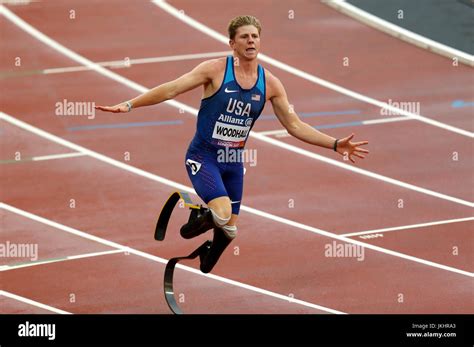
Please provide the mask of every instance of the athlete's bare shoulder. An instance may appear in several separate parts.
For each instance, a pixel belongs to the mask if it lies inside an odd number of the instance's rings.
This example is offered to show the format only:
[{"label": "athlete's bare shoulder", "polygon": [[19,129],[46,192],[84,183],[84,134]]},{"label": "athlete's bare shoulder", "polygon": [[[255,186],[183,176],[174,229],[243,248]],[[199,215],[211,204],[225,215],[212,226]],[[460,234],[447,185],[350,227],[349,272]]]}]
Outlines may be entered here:
[{"label": "athlete's bare shoulder", "polygon": [[280,95],[284,93],[284,89],[283,85],[279,79],[271,72],[267,69],[265,67],[265,75],[267,95],[267,99],[271,99],[275,96]]},{"label": "athlete's bare shoulder", "polygon": [[224,57],[220,58],[207,60],[199,64],[196,68],[200,69],[202,71],[212,79],[214,79],[217,75],[222,74],[225,69],[226,63],[226,58]]},{"label": "athlete's bare shoulder", "polygon": [[226,57],[222,57],[224,58],[213,59],[202,62],[197,68],[202,69],[202,73],[206,76],[207,83],[204,84],[203,98],[207,97],[214,94],[219,88],[223,79],[225,73],[226,63]]}]

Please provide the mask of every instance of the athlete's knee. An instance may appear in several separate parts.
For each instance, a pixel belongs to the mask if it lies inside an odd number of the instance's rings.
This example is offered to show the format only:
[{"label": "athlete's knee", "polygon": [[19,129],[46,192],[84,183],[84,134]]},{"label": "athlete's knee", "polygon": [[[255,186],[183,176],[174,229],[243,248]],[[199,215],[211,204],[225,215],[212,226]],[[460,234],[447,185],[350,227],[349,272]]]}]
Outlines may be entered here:
[{"label": "athlete's knee", "polygon": [[228,210],[225,208],[220,207],[216,208],[210,208],[214,222],[218,227],[222,227],[224,226],[230,221],[231,217],[231,213],[230,209]]}]

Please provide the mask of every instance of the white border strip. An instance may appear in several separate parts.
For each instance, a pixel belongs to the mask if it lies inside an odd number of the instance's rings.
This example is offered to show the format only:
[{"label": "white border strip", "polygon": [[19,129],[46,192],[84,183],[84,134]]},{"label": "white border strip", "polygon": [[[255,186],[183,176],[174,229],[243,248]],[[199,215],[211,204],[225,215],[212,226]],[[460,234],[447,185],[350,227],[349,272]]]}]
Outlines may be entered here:
[{"label": "white border strip", "polygon": [[0,160],[0,164],[26,163],[29,162],[40,161],[53,160],[69,158],[85,156],[85,154],[83,153],[73,152],[71,153],[67,153],[48,155],[40,156],[25,158],[17,160],[13,159]]},{"label": "white border strip", "polygon": [[[152,255],[114,242],[106,239],[101,238],[50,220],[20,209],[4,203],[0,203],[0,208],[41,223],[69,233],[116,249],[166,265],[169,260]],[[344,312],[307,302],[302,300],[296,299],[267,290],[232,280],[216,275],[203,273],[199,270],[179,264],[177,264],[176,267],[203,277],[208,277],[220,282],[228,284],[285,301],[298,304],[307,307],[335,314],[345,314]]]},{"label": "white border strip", "polygon": [[[86,154],[93,158],[124,170],[166,185],[179,190],[196,194],[192,188],[132,166],[106,156],[85,148],[30,125],[0,111],[0,118],[6,121],[41,137],[69,148]],[[472,277],[474,277],[474,274],[455,268],[423,259],[401,253],[349,238],[344,237],[330,232],[300,223],[269,213],[248,206],[242,205],[240,210],[293,227],[331,238],[365,247],[380,252],[419,263],[429,266]]]},{"label": "white border strip", "polygon": [[[202,53],[167,56],[157,57],[141,58],[131,59],[127,61],[123,60],[105,61],[95,63],[103,67],[120,68],[129,68],[135,65],[143,64],[156,63],[180,61],[196,59],[208,58],[212,58],[223,57],[232,53],[228,51],[223,51],[221,52],[216,52]],[[40,71],[44,74],[52,74],[73,72],[86,71],[90,71],[92,68],[85,66],[78,66],[55,68],[49,68]]]},{"label": "white border strip", "polygon": [[21,296],[2,290],[0,290],[0,295],[2,295],[9,298],[37,307],[53,312],[60,314],[71,314],[73,313],[69,312],[41,303]]},{"label": "white border strip", "polygon": [[[458,198],[426,189],[407,183],[365,170],[347,164],[286,143],[251,131],[250,136],[257,139],[270,144],[302,155],[317,160],[357,173],[389,183],[411,190],[474,208],[474,203]],[[0,5],[0,12],[4,15],[17,26],[48,46],[52,48],[71,59],[89,67],[96,72],[130,88],[143,93],[150,90],[141,85],[98,65],[84,57],[63,46],[27,23],[10,11],[4,7]],[[183,103],[173,100],[166,100],[166,104],[194,115],[198,115],[198,110]],[[1,113],[0,116],[6,119],[10,119],[10,123],[18,125],[20,121],[12,117]],[[111,158],[104,156],[101,160],[107,161]],[[391,106],[395,110],[401,111]],[[31,126],[27,125],[31,130]]]},{"label": "white border strip", "polygon": [[375,119],[370,120],[366,120],[362,121],[363,125],[379,124],[386,123],[395,122],[409,120],[411,119],[404,117],[392,117],[394,118]]},{"label": "white border strip", "polygon": [[118,253],[122,253],[125,251],[121,250],[114,249],[114,250],[105,251],[89,253],[71,256],[61,257],[56,258],[52,259],[48,259],[37,261],[15,265],[16,264],[10,265],[4,265],[0,266],[0,272],[18,269],[21,268],[30,267],[40,265],[55,263],[68,261],[72,260],[88,258],[106,255],[114,254]]},{"label": "white border strip", "polygon": [[[270,57],[259,52],[259,59],[284,71],[314,83],[361,101],[390,111],[394,113],[412,118],[430,125],[450,131],[467,137],[474,138],[474,133],[416,114],[397,108],[385,102],[382,102],[340,86],[310,74]],[[222,43],[228,45],[228,38],[183,13],[163,0],[153,0],[152,2],[171,15],[197,30],[213,38]]]},{"label": "white border strip", "polygon": [[84,156],[85,155],[84,153],[74,152],[73,153],[57,154],[53,155],[49,155],[33,157],[32,160],[33,161],[37,161],[52,160],[68,158]]},{"label": "white border strip", "polygon": [[459,61],[470,66],[474,66],[474,56],[467,53],[448,46],[403,28],[363,10],[343,0],[323,0],[322,2],[338,11],[358,20],[366,24],[390,35],[417,46],[450,58],[458,58]]},{"label": "white border strip", "polygon": [[454,219],[431,222],[415,224],[396,227],[384,228],[358,232],[343,234],[340,236],[349,237],[363,235],[377,233],[382,233],[386,232],[404,230],[408,229],[421,228],[430,226],[447,224],[454,223],[470,221],[474,220],[474,217],[467,217],[465,218]]}]

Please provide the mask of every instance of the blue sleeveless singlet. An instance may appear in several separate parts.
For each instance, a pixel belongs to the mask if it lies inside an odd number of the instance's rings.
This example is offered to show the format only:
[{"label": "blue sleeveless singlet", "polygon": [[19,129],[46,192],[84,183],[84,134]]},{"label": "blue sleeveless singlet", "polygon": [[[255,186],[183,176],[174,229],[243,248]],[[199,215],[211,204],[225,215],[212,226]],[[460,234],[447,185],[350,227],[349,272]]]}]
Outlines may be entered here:
[{"label": "blue sleeveless singlet", "polygon": [[237,83],[234,72],[233,56],[227,57],[225,73],[221,86],[212,96],[202,99],[197,122],[197,131],[186,153],[185,162],[188,175],[197,193],[206,204],[217,197],[228,196],[231,201],[233,214],[239,214],[243,190],[244,167],[242,161],[233,161],[231,156],[222,156],[225,160],[221,160],[221,154],[227,154],[231,151],[235,153],[244,151],[244,147],[251,129],[264,108],[266,97],[264,68],[258,65],[258,77],[254,86],[249,89],[244,89]]}]

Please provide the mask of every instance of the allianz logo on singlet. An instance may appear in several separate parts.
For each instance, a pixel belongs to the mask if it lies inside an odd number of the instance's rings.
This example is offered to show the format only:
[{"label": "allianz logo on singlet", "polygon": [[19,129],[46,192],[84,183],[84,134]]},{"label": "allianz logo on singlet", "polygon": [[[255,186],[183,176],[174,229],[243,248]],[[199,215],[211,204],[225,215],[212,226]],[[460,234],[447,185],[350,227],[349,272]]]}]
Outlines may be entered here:
[{"label": "allianz logo on singlet", "polygon": [[226,109],[227,115],[221,114],[215,124],[213,132],[213,138],[216,139],[232,142],[241,142],[246,139],[252,124],[252,118],[238,118],[232,116],[241,116],[250,117],[251,108],[251,104],[240,101],[230,98]]}]

